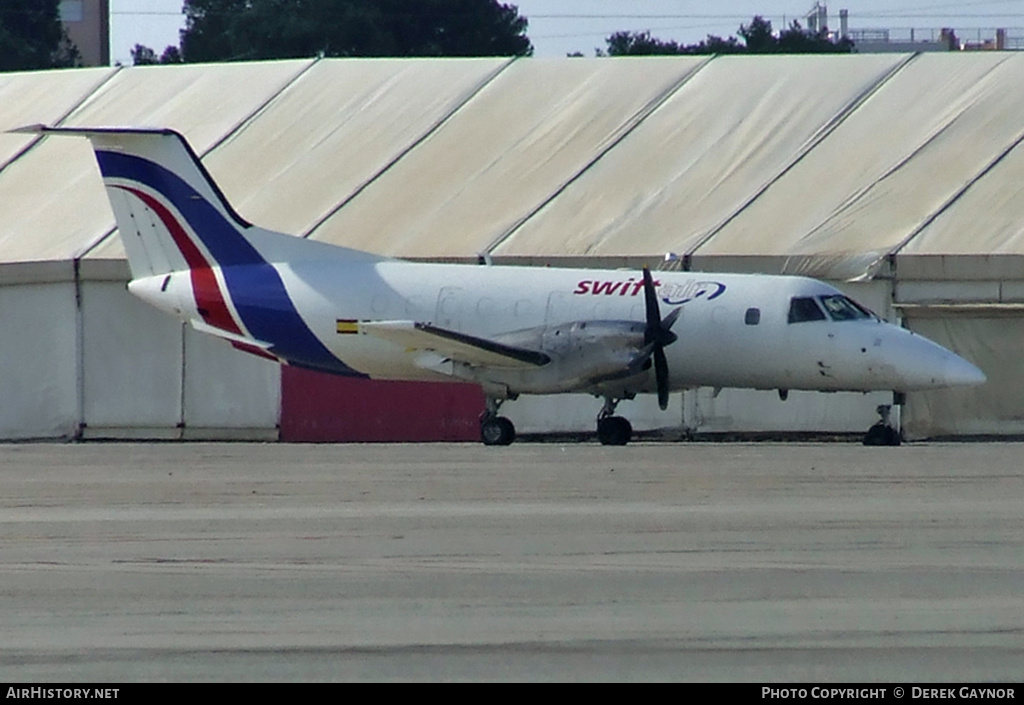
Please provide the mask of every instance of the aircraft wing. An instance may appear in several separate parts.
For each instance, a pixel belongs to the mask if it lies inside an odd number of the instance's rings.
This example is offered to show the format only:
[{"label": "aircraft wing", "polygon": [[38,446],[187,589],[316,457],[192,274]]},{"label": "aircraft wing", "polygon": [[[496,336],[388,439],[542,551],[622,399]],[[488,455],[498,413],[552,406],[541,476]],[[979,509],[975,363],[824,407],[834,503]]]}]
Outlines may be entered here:
[{"label": "aircraft wing", "polygon": [[475,366],[510,368],[530,368],[542,366],[550,362],[551,358],[543,352],[518,347],[438,327],[428,323],[408,321],[360,322],[359,327],[360,332],[403,345],[409,349],[435,352],[447,358]]}]

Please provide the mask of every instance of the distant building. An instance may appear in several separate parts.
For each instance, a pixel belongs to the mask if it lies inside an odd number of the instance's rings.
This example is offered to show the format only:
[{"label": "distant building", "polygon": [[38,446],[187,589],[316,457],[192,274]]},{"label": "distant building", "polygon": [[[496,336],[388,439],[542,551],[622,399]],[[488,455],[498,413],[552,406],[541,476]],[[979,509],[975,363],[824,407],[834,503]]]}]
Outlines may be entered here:
[{"label": "distant building", "polygon": [[109,0],[62,0],[59,5],[60,17],[72,42],[77,46],[83,66],[105,66],[110,64],[110,17]]},{"label": "distant building", "polygon": [[[996,29],[994,39],[986,38],[979,38],[977,42],[966,41],[961,44],[960,49],[969,51],[974,50],[995,50],[999,51],[1006,50],[1011,48],[1011,43],[1008,38],[1006,29]],[[1019,44],[1019,39],[1013,42],[1013,46]]]},{"label": "distant building", "polygon": [[[804,16],[807,32],[813,35],[817,35],[828,31],[828,14],[827,5],[816,1],[814,7]],[[841,14],[847,11],[843,10]]]},{"label": "distant building", "polygon": [[881,29],[867,29],[851,30],[846,34],[855,44],[855,51],[861,53],[952,51],[993,51],[1020,50],[1024,49],[1024,38],[1009,36],[1007,29],[1001,28],[990,30],[975,29],[966,31],[976,36],[969,38],[958,36],[953,28],[931,29],[918,29],[910,28],[901,30]]},{"label": "distant building", "polygon": [[968,40],[958,36],[953,28],[929,29],[904,28],[900,29],[880,28],[849,29],[849,11],[845,9],[839,11],[839,31],[830,30],[827,5],[818,1],[803,17],[807,32],[813,35],[825,35],[834,42],[846,37],[854,41],[854,51],[858,53],[905,53],[947,51],[987,51],[1024,50],[1024,36],[1009,36],[1007,29],[972,29],[965,32],[976,35]]},{"label": "distant building", "polygon": [[851,30],[846,34],[854,42],[856,53],[886,53],[941,52],[956,51],[960,49],[960,44],[954,30],[950,28],[943,28],[939,30],[919,30],[912,28],[906,30],[876,29]]}]

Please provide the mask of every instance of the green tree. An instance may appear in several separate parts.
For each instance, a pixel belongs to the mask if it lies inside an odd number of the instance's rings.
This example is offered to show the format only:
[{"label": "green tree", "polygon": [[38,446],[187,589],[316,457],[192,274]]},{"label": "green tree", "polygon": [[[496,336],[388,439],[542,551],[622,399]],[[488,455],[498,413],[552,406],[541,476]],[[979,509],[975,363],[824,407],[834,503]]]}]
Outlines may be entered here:
[{"label": "green tree", "polygon": [[167,46],[162,54],[158,57],[153,49],[145,45],[137,44],[130,50],[134,66],[161,64],[182,63],[182,60],[179,48],[175,46]]},{"label": "green tree", "polygon": [[68,37],[59,16],[59,0],[1,0],[0,5],[0,71],[34,70],[75,66],[80,64],[80,53]]},{"label": "green tree", "polygon": [[[186,17],[178,59],[190,62],[301,58],[320,55],[336,57],[357,56],[503,56],[532,54],[533,48],[526,34],[527,19],[519,15],[517,7],[492,0],[278,0],[185,0],[183,11]],[[150,49],[145,58],[155,53]]]},{"label": "green tree", "polygon": [[146,65],[150,65],[159,63],[158,57],[153,49],[147,46],[136,43],[131,51],[132,60],[134,66]]},{"label": "green tree", "polygon": [[794,21],[789,28],[781,32],[778,39],[779,53],[852,53],[854,46],[853,41],[846,37],[834,42],[830,40],[824,31],[816,35],[804,30],[797,21]]},{"label": "green tree", "polygon": [[[674,55],[686,53],[675,41],[663,41],[652,37],[650,31],[638,32],[619,31],[606,38],[606,55],[611,56],[650,55]],[[599,50],[598,55],[604,55]]]},{"label": "green tree", "polygon": [[731,36],[726,39],[713,35],[708,35],[706,40],[702,40],[699,44],[693,46],[694,51],[690,52],[696,54],[730,54],[741,53],[745,51],[744,47],[740,45],[736,37]]},{"label": "green tree", "polygon": [[759,16],[755,16],[749,25],[741,25],[738,32],[744,41],[747,53],[759,54],[764,53],[775,53],[778,48],[777,41],[773,33],[771,22]]},{"label": "green tree", "polygon": [[658,55],[713,54],[737,53],[745,50],[734,36],[726,39],[711,35],[697,44],[689,45],[681,45],[673,41],[664,41],[653,37],[649,31],[641,32],[623,32],[615,33],[606,39],[607,48],[606,52],[598,50],[597,55],[602,56]]}]

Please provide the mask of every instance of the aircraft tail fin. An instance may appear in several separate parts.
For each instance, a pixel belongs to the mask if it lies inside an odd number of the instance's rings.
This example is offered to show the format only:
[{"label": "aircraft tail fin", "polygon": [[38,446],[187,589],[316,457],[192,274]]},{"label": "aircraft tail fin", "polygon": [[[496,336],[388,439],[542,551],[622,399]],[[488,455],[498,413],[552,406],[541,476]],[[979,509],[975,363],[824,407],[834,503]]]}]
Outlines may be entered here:
[{"label": "aircraft tail fin", "polygon": [[191,321],[198,330],[214,333],[247,352],[288,361],[292,364],[347,375],[359,374],[337,359],[299,312],[282,272],[301,261],[332,262],[341,265],[375,263],[383,257],[300,238],[252,226],[235,212],[183,136],[171,129],[47,127],[39,125],[17,130],[25,133],[81,135],[91,141],[128,258],[133,280],[128,290],[152,304]]},{"label": "aircraft tail fin", "polygon": [[[320,244],[253,226],[234,210],[183,135],[171,129],[98,127],[94,128],[35,126],[20,128],[19,132],[78,135],[90,138],[134,279],[188,270],[192,271],[243,264],[262,264],[269,261],[307,256]],[[349,256],[354,259],[381,259],[367,253],[332,248],[335,256]]]}]

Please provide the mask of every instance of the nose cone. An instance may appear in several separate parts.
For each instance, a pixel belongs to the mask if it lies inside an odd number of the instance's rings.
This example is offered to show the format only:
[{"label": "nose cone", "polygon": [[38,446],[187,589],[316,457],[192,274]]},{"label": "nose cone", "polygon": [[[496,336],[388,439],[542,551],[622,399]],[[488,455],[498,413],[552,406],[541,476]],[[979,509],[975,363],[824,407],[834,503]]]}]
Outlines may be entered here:
[{"label": "nose cone", "polygon": [[986,375],[974,365],[951,351],[920,335],[904,331],[907,335],[899,355],[901,362],[900,367],[905,391],[923,390],[980,385],[986,381]]},{"label": "nose cone", "polygon": [[950,352],[944,364],[941,378],[945,386],[951,387],[958,386],[975,386],[983,384],[987,381],[986,375],[976,366],[964,359]]}]

